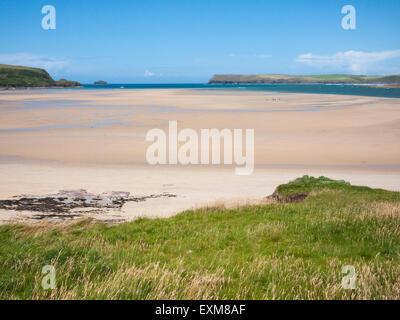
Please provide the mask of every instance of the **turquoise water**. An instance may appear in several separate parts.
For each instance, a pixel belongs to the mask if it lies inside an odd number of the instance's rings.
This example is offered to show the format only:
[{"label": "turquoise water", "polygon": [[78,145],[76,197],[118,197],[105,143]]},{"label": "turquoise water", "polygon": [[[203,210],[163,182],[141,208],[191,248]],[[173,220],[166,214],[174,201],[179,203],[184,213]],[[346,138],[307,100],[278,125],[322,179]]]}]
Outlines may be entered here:
[{"label": "turquoise water", "polygon": [[372,87],[352,85],[332,85],[310,84],[298,84],[260,85],[219,85],[197,84],[122,84],[94,85],[86,84],[83,89],[190,89],[241,90],[264,91],[276,92],[297,93],[326,94],[356,95],[359,96],[383,97],[392,98],[400,98],[400,88],[394,88]]}]

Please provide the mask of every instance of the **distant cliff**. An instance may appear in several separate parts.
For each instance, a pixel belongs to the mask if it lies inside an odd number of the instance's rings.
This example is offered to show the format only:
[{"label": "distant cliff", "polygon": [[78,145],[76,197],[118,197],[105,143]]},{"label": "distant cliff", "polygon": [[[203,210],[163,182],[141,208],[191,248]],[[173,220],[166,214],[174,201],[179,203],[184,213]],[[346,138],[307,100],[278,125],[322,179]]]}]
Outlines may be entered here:
[{"label": "distant cliff", "polygon": [[79,82],[75,81],[71,81],[63,79],[56,81],[43,69],[27,67],[23,66],[17,66],[0,64],[0,88],[19,88],[50,87],[80,87],[82,86]]},{"label": "distant cliff", "polygon": [[266,74],[248,75],[222,74],[220,75],[215,75],[210,79],[209,84],[315,84],[319,83],[326,84],[393,84],[400,84],[400,75],[376,76],[352,75],[312,75],[308,76],[300,75]]}]

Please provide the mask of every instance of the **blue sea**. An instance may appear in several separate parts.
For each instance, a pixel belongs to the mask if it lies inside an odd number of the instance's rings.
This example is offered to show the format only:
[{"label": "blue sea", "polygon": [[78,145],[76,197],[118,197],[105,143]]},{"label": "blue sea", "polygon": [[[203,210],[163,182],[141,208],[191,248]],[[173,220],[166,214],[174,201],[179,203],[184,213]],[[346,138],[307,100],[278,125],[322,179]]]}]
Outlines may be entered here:
[{"label": "blue sea", "polygon": [[366,96],[377,97],[400,98],[400,88],[371,87],[363,85],[335,85],[313,84],[291,84],[257,85],[213,85],[192,83],[188,84],[117,84],[99,85],[85,84],[83,89],[194,89],[237,90],[268,91],[275,92],[298,93],[323,94],[336,94],[347,95]]}]

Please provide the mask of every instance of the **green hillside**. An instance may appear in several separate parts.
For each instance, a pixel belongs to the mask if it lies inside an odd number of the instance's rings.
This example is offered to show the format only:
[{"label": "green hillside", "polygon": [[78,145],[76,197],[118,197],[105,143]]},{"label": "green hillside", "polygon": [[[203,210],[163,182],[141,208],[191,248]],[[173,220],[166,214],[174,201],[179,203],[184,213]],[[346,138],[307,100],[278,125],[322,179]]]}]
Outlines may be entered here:
[{"label": "green hillside", "polygon": [[76,87],[82,85],[78,82],[74,81],[70,81],[63,79],[56,81],[43,69],[27,67],[23,66],[16,66],[0,64],[0,87],[12,88],[27,87]]},{"label": "green hillside", "polygon": [[[228,209],[219,207],[190,210],[170,218],[142,219],[110,227],[103,223],[85,220],[70,224],[39,223],[30,225],[11,224],[0,226],[0,299],[251,299],[360,299],[400,299],[400,193],[351,185],[344,181],[304,176],[277,188],[269,204]],[[42,288],[42,267],[51,264],[56,270],[56,287],[53,291]],[[353,266],[356,276],[354,289],[343,288],[343,266]]]},{"label": "green hillside", "polygon": [[292,84],[311,84],[315,83],[330,84],[400,84],[400,75],[376,76],[352,75],[339,74],[325,75],[311,75],[307,76],[303,75],[266,74],[250,75],[220,74],[222,75],[215,75],[210,79],[209,84]]}]

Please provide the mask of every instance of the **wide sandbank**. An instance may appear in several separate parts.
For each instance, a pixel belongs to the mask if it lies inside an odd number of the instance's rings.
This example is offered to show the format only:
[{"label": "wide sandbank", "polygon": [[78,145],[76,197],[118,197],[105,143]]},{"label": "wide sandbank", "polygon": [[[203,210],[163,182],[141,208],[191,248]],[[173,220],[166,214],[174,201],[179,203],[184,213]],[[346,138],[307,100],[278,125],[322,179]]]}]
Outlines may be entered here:
[{"label": "wide sandbank", "polygon": [[[128,221],[141,216],[154,217],[166,217],[197,206],[221,204],[232,205],[260,202],[280,184],[302,175],[324,175],[358,184],[400,191],[400,99],[333,95],[298,94],[247,91],[162,89],[158,90],[39,90],[0,92],[0,200],[23,194],[45,195],[63,189],[85,189],[94,193],[114,190],[131,192],[134,196],[168,192],[175,194],[175,198],[157,198],[135,203],[126,203],[123,208],[90,215],[97,219],[112,222]],[[144,155],[150,143],[145,141],[146,132],[154,127],[167,130],[169,120],[178,120],[178,129],[191,128],[198,131],[205,128],[255,129],[255,171],[250,176],[235,176],[233,166],[186,166],[177,165],[149,166]],[[20,220],[31,221],[32,212],[0,210],[0,221]]]}]

